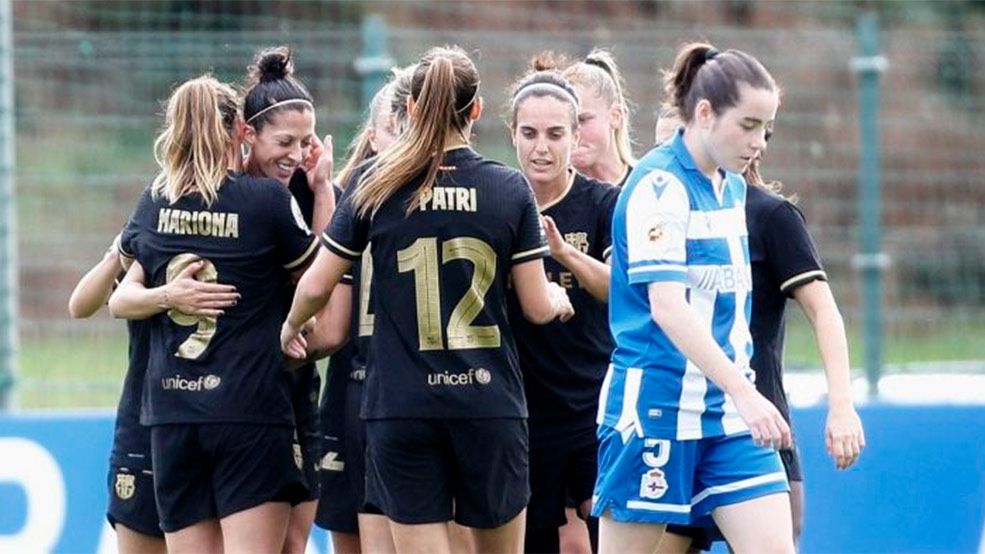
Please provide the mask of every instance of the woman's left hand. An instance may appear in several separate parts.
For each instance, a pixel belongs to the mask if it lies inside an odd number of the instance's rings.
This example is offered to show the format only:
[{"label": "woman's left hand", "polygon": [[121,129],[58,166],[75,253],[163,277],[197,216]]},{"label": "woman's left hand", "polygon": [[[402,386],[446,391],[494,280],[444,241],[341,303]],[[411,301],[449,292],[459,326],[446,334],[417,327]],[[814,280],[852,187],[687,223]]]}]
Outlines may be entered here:
[{"label": "woman's left hand", "polygon": [[313,138],[312,145],[308,155],[302,162],[309,186],[313,192],[318,193],[327,190],[331,193],[330,184],[334,168],[334,155],[332,138],[330,134],[325,136],[323,141],[318,140],[317,136]]}]

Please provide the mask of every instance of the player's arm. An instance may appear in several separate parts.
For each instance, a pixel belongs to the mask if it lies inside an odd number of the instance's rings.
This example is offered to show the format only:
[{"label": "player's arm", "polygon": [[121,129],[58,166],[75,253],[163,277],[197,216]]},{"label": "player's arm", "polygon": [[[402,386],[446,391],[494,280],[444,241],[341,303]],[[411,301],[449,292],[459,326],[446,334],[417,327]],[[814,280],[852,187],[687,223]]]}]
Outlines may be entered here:
[{"label": "player's arm", "polygon": [[647,287],[651,317],[681,353],[694,364],[710,379],[732,397],[740,414],[749,427],[753,438],[758,445],[786,448],[792,445],[789,426],[774,405],[761,395],[715,341],[708,329],[702,325],[686,298],[685,284],[674,281],[659,281],[649,283]]},{"label": "player's arm", "polygon": [[314,361],[329,356],[345,345],[349,338],[353,293],[351,284],[340,282],[331,293],[328,303],[316,316],[315,326],[312,331],[306,338],[308,343],[307,347],[308,361]]},{"label": "player's arm", "polygon": [[562,321],[567,321],[575,313],[564,288],[557,284],[547,280],[542,258],[537,258],[516,264],[511,267],[511,279],[525,318],[529,321],[536,324],[544,324],[558,318]]},{"label": "player's arm", "polygon": [[321,248],[311,265],[298,283],[290,311],[282,327],[281,334],[281,344],[283,352],[293,358],[301,359],[307,357],[307,341],[301,332],[310,319],[327,304],[337,284],[352,265],[352,261],[342,257],[326,248]]},{"label": "player's arm", "polygon": [[121,270],[118,242],[120,237],[117,236],[110,247],[104,254],[101,260],[88,271],[77,283],[70,297],[68,307],[71,318],[88,318],[97,312],[102,306],[106,304],[113,290],[116,278]]},{"label": "player's arm", "polygon": [[600,302],[607,303],[609,294],[610,266],[579,250],[564,240],[553,219],[549,216],[542,216],[541,220],[550,249],[551,256],[571,272],[582,286],[595,298]]},{"label": "player's arm", "polygon": [[176,278],[165,284],[154,288],[147,288],[145,284],[146,276],[143,268],[139,262],[134,261],[121,283],[109,299],[109,308],[112,315],[117,318],[130,319],[144,319],[173,308],[186,314],[213,317],[222,315],[225,309],[234,306],[240,297],[234,286],[215,283],[207,283],[196,280],[194,275],[204,267],[204,262],[199,260],[189,264]]},{"label": "player's arm", "polygon": [[865,445],[863,426],[853,404],[850,387],[851,380],[847,339],[843,319],[827,282],[820,280],[814,280],[795,289],[792,294],[801,307],[812,327],[824,370],[828,388],[828,415],[826,427],[826,444],[828,452],[834,459],[838,469],[844,469],[852,465],[857,459]]}]

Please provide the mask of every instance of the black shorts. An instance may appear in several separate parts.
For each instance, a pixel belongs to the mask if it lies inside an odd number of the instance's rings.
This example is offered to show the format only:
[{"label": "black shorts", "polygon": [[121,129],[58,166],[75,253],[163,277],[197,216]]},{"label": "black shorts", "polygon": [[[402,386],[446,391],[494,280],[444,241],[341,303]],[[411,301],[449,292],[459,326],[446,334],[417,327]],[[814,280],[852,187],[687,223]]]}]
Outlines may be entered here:
[{"label": "black shorts", "polygon": [[593,441],[586,445],[571,447],[551,447],[539,448],[535,446],[530,449],[530,481],[531,495],[527,513],[527,527],[535,529],[558,528],[566,523],[565,507],[578,507],[586,500],[591,499],[597,474],[598,443]]},{"label": "black shorts", "polygon": [[527,425],[525,419],[395,419],[366,421],[367,441],[366,502],[380,509],[390,520],[404,524],[418,524],[453,521],[468,527],[491,529],[504,525],[517,516],[529,502]]},{"label": "black shorts", "polygon": [[164,534],[160,526],[154,491],[154,481],[148,455],[148,462],[144,468],[113,462],[109,463],[108,486],[109,499],[107,511],[107,519],[114,528],[119,524],[139,533],[154,537],[163,538]]},{"label": "black shorts", "polygon": [[294,411],[296,427],[296,444],[300,451],[303,461],[303,471],[309,494],[305,500],[319,500],[319,490],[320,486],[318,468],[321,457],[320,417],[318,402],[321,385],[321,379],[313,363],[297,369],[292,378],[292,406]]},{"label": "black shorts", "polygon": [[366,441],[365,424],[359,416],[363,387],[363,381],[346,379],[344,391],[328,391],[326,401],[330,402],[323,413],[322,459],[319,468],[319,476],[321,483],[321,500],[318,506],[315,523],[325,530],[347,533],[358,533],[358,513],[363,512],[365,495],[365,455]]},{"label": "black shorts", "polygon": [[270,502],[287,502],[294,505],[305,500],[309,494],[301,470],[302,460],[294,448],[294,431],[293,427],[237,423],[155,425],[151,431],[155,489],[162,530],[173,532],[207,519],[221,519],[232,514]]},{"label": "black shorts", "polygon": [[[692,538],[692,549],[710,550],[714,542],[724,541],[726,539],[715,524],[708,527],[698,527],[674,525],[667,525],[667,531],[679,535]],[[795,444],[792,448],[778,450],[789,481],[802,481],[799,451]]]}]

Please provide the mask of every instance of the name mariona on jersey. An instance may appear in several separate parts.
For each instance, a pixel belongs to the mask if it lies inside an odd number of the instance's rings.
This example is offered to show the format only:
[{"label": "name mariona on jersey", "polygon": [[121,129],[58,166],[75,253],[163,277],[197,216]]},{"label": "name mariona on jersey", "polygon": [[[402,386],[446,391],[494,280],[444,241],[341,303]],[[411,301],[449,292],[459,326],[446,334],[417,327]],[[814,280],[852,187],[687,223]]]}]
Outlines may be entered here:
[{"label": "name mariona on jersey", "polygon": [[166,234],[210,236],[220,238],[239,238],[239,233],[238,213],[200,211],[188,211],[176,209],[160,208],[158,217],[157,232]]}]

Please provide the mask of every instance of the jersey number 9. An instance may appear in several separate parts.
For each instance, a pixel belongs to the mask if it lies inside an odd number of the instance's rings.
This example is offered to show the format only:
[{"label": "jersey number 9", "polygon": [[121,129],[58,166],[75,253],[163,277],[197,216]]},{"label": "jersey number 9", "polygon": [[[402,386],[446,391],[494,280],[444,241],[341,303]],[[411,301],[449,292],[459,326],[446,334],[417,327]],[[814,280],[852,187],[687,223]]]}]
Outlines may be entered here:
[{"label": "jersey number 9", "polygon": [[[183,326],[197,325],[196,329],[178,348],[174,356],[191,360],[196,360],[204,353],[215,334],[217,329],[217,318],[215,317],[188,314],[173,308],[168,311],[168,317],[178,325]],[[190,264],[199,260],[203,261],[203,266],[194,276],[196,280],[209,283],[215,283],[218,277],[215,265],[209,260],[201,258],[197,254],[183,253],[172,258],[167,267],[166,274],[166,279],[169,284]]]}]

